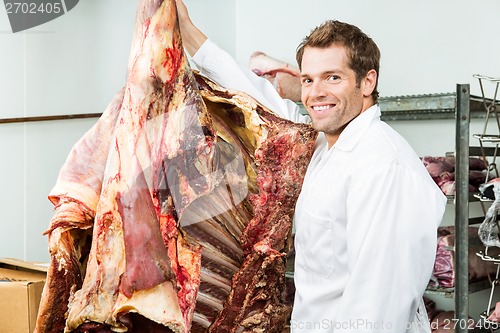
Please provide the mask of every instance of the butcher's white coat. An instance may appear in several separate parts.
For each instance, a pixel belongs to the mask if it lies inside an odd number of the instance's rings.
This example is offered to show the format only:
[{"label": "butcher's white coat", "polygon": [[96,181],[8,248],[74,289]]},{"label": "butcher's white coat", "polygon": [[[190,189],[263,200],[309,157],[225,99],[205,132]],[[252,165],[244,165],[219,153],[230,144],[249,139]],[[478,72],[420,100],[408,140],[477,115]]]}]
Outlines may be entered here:
[{"label": "butcher's white coat", "polygon": [[[380,119],[380,108],[375,104],[352,121],[344,130],[335,144],[329,150],[322,132],[318,137],[315,151],[307,171],[295,213],[295,247],[296,251],[294,280],[297,289],[291,323],[292,333],[313,332],[431,332],[422,301],[422,296],[431,276],[435,257],[437,237],[436,232],[444,213],[446,198],[427,172],[423,164],[406,140]],[[237,64],[228,54],[207,40],[192,59],[200,71],[223,87],[244,91],[283,117],[298,122],[307,122],[309,117],[300,115],[298,106],[293,102],[281,99],[270,83]]]}]

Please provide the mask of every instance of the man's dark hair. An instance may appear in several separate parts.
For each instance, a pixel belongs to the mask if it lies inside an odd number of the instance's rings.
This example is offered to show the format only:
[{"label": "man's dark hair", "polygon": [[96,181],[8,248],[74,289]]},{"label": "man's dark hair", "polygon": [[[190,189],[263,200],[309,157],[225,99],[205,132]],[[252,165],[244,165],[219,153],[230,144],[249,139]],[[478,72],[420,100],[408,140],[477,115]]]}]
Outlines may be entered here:
[{"label": "man's dark hair", "polygon": [[335,20],[329,20],[312,30],[310,34],[303,39],[297,49],[296,58],[300,70],[305,47],[326,48],[334,44],[344,46],[346,50],[350,68],[356,73],[356,81],[359,87],[361,81],[372,68],[377,72],[377,80],[372,95],[375,104],[377,103],[379,94],[377,89],[380,60],[380,51],[375,42],[357,27],[353,25]]}]

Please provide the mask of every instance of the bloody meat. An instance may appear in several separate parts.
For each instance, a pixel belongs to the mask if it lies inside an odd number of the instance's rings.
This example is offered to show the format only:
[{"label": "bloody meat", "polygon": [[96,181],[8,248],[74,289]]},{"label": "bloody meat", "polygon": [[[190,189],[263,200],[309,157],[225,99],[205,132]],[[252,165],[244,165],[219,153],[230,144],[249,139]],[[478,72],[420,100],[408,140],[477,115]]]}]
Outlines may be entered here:
[{"label": "bloody meat", "polygon": [[297,124],[280,118],[250,97],[240,92],[226,90],[191,70],[183,50],[176,15],[175,1],[143,1],[139,4],[125,88],[117,95],[99,121],[73,148],[49,197],[57,209],[47,231],[51,260],[35,332],[233,332],[254,331],[277,332],[284,326],[291,309],[285,301],[285,277],[286,257],[291,247],[291,230],[294,207],[313,148],[316,134],[309,125]]}]

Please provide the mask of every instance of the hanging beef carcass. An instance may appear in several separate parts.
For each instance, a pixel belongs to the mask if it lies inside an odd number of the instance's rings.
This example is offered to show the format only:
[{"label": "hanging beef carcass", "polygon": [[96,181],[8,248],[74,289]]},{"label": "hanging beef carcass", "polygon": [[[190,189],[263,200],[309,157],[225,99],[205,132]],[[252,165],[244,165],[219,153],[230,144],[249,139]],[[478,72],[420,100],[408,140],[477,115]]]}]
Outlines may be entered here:
[{"label": "hanging beef carcass", "polygon": [[49,197],[57,209],[47,231],[51,258],[35,332],[279,332],[288,317],[290,309],[284,302],[286,256],[290,248],[292,218],[295,204],[312,151],[316,134],[308,125],[296,124],[280,118],[245,94],[223,89],[190,69],[182,48],[174,0],[154,1],[140,0],[125,89],[118,93],[99,121],[73,148]]}]

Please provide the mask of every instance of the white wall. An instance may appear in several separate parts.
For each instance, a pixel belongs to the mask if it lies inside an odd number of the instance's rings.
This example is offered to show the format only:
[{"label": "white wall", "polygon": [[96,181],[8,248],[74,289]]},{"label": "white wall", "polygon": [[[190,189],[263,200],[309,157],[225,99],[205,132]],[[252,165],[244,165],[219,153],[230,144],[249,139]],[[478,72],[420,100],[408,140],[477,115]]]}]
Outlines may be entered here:
[{"label": "white wall", "polygon": [[[234,56],[241,65],[246,66],[251,53],[257,50],[263,51],[274,57],[293,63],[296,46],[311,29],[325,19],[334,18],[357,24],[377,42],[382,52],[380,91],[383,96],[454,92],[456,83],[470,83],[472,94],[480,94],[479,87],[472,75],[478,73],[500,77],[500,47],[497,25],[500,2],[493,0],[472,1],[460,0],[424,1],[368,0],[185,0],[193,19],[208,36]],[[12,34],[5,11],[0,7],[0,118],[102,112],[125,81],[126,67],[137,2],[112,0],[87,0],[80,2],[72,11],[53,21],[25,32]],[[52,207],[46,197],[54,184],[59,170],[73,144],[92,126],[96,119],[16,124],[0,124],[0,257],[16,257],[28,260],[48,261],[46,238],[42,235],[52,215]],[[451,119],[430,121],[394,121],[390,123],[411,142],[419,155],[441,155],[454,149],[454,123]],[[471,133],[481,129],[476,124]],[[493,87],[486,86],[488,95]]]},{"label": "white wall", "polygon": [[[455,83],[470,83],[472,74],[477,73],[500,77],[500,64],[498,56],[500,52],[499,38],[497,26],[500,4],[497,0],[469,1],[465,0],[415,1],[380,0],[376,1],[362,0],[341,1],[335,0],[237,0],[237,24],[236,59],[243,64],[247,64],[249,55],[254,51],[258,50],[295,64],[295,49],[302,38],[314,27],[326,19],[337,19],[356,24],[376,41],[382,52],[380,86],[381,95],[385,96],[455,91]],[[210,31],[206,31],[210,37],[218,35]],[[472,91],[478,93],[477,84]]]},{"label": "white wall", "polygon": [[[0,118],[9,118],[69,114],[94,113],[102,112],[116,91],[123,86],[126,73],[126,64],[135,14],[133,6],[123,7],[119,1],[84,1],[67,14],[53,21],[25,32],[12,34],[5,9],[0,8]],[[71,147],[97,119],[0,124],[0,150],[2,154],[0,166],[0,257],[15,257],[29,260],[48,261],[47,240],[41,233],[47,228],[52,212],[52,205],[47,201],[47,196],[56,179],[59,170]],[[121,16],[117,15],[116,8],[120,8]]]}]

